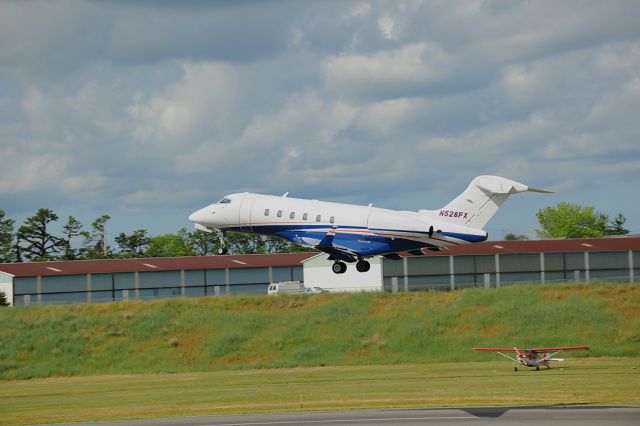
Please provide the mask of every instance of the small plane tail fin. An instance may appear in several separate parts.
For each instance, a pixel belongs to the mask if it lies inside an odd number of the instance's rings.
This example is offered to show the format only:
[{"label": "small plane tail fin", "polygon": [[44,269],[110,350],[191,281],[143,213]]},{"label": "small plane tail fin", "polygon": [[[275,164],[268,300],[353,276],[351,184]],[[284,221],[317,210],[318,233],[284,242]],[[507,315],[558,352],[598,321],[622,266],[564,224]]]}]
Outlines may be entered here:
[{"label": "small plane tail fin", "polygon": [[512,180],[497,176],[483,175],[473,179],[465,191],[444,207],[430,213],[438,216],[442,220],[479,229],[483,228],[494,215],[510,195],[523,192],[551,193],[551,191],[536,189]]}]

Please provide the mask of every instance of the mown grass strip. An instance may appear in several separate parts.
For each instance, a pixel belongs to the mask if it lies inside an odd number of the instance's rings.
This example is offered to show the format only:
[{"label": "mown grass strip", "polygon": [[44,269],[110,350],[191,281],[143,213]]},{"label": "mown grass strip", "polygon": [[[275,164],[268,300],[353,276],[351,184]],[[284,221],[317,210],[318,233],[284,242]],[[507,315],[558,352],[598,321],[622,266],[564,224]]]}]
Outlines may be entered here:
[{"label": "mown grass strip", "polygon": [[327,367],[209,372],[199,373],[126,375],[41,379],[1,382],[0,387],[0,424],[23,424],[234,413],[398,407],[509,405],[606,404],[640,404],[640,358],[584,358],[570,359],[550,370],[530,370],[514,372],[509,361],[469,362],[375,366]]}]

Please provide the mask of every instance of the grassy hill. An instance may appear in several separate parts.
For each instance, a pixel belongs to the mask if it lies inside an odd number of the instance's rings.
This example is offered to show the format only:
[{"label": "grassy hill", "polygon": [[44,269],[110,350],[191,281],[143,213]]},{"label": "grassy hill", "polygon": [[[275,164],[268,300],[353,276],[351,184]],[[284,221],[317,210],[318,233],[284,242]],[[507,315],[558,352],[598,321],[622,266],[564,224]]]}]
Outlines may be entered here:
[{"label": "grassy hill", "polygon": [[576,284],[572,285],[522,285],[489,290],[471,289],[452,292],[325,294],[310,296],[277,296],[185,298],[140,302],[136,301],[104,304],[0,308],[0,379],[22,379],[38,377],[129,373],[182,372],[233,369],[336,365],[397,364],[452,361],[495,360],[496,354],[472,352],[471,346],[512,346],[591,345],[591,353],[575,353],[570,356],[637,356],[640,351],[640,286],[631,284]]}]

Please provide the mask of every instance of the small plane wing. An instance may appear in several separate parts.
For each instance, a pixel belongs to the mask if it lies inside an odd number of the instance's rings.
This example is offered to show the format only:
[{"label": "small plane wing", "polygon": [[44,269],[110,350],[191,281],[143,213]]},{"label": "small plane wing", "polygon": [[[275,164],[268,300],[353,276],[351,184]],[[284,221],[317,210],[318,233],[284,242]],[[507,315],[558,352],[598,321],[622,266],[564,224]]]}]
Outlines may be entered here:
[{"label": "small plane wing", "polygon": [[474,350],[485,351],[504,352],[517,352],[519,351],[515,349],[517,348],[471,348]]},{"label": "small plane wing", "polygon": [[556,352],[574,350],[587,350],[591,349],[587,346],[568,346],[564,347],[559,347],[537,348],[523,348],[519,349],[513,348],[472,348],[473,350],[501,352],[514,352],[518,353],[520,351],[526,350],[530,351],[534,353],[547,352]]},{"label": "small plane wing", "polygon": [[568,346],[564,347],[559,347],[537,348],[533,348],[527,349],[535,353],[546,352],[552,352],[557,353],[562,351],[581,350],[590,350],[590,347],[586,346]]}]

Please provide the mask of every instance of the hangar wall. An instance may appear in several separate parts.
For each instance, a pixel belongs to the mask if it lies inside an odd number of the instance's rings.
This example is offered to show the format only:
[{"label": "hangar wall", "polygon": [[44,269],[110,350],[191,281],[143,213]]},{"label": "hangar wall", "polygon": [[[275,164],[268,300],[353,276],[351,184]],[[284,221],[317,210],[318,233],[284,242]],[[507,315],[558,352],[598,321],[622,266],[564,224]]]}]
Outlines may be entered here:
[{"label": "hangar wall", "polygon": [[208,296],[254,294],[267,294],[267,288],[270,282],[303,280],[302,265],[247,267],[215,269],[147,271],[30,276],[14,277],[12,286],[16,290],[11,299],[17,305],[69,303],[91,303],[139,299],[143,300],[179,296]]},{"label": "hangar wall", "polygon": [[328,255],[323,253],[304,261],[304,278],[305,286],[310,287],[318,287],[331,292],[377,291],[382,291],[382,262],[380,257],[376,257],[369,259],[371,266],[369,271],[362,273],[357,272],[353,264],[349,266],[344,274],[338,275],[332,272],[331,268],[333,261],[328,260]]},{"label": "hangar wall", "polygon": [[538,253],[516,253],[407,257],[398,261],[383,259],[383,269],[384,291],[390,291],[437,289],[452,289],[468,287],[497,287],[507,284],[602,280],[632,282],[640,275],[640,250],[626,250],[624,251],[601,251]]}]

